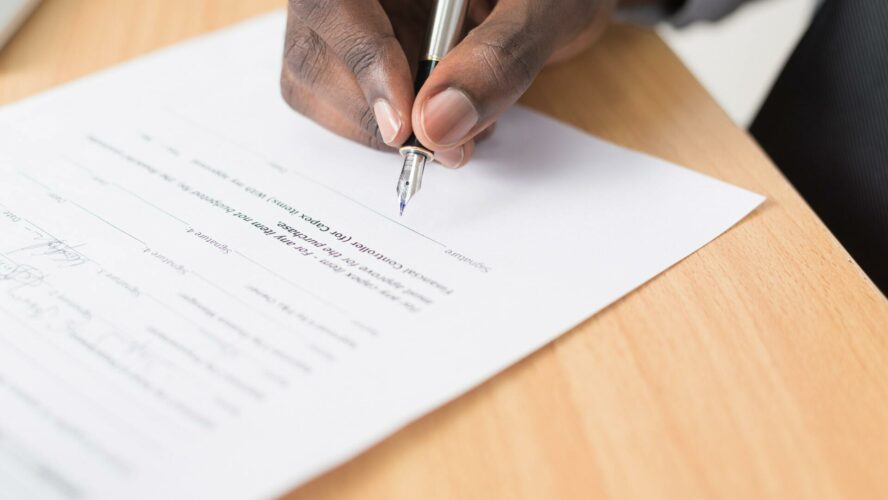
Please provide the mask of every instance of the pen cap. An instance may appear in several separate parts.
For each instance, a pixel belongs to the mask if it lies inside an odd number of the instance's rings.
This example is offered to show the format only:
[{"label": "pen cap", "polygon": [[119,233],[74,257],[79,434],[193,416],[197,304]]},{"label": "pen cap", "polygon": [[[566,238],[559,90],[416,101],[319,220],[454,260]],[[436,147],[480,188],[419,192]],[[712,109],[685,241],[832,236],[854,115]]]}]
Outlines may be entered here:
[{"label": "pen cap", "polygon": [[462,30],[469,0],[438,0],[435,4],[435,9],[430,20],[425,56],[426,60],[440,61],[455,44]]}]

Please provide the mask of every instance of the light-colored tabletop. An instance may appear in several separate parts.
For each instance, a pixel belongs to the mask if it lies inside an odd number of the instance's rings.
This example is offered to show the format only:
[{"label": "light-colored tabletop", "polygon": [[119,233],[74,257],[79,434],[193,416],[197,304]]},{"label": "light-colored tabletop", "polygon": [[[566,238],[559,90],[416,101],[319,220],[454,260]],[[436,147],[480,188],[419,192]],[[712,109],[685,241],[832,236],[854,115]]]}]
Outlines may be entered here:
[{"label": "light-colored tabletop", "polygon": [[[616,27],[593,49],[572,62],[544,71],[522,102],[606,139],[659,156],[768,196],[768,201],[736,228],[533,355],[468,394],[408,426],[368,452],[292,493],[292,498],[744,498],[888,498],[888,303],[746,133],[739,130],[654,33],[636,28]],[[148,51],[283,5],[282,0],[47,0],[0,55],[0,103],[10,102]]]}]

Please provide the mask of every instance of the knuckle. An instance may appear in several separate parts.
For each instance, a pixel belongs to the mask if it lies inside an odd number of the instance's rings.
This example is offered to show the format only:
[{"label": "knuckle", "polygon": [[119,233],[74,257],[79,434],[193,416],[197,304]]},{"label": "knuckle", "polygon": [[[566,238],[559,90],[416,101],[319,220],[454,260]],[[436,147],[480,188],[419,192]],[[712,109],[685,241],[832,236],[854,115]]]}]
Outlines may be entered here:
[{"label": "knuckle", "polygon": [[309,84],[317,83],[322,77],[327,48],[325,43],[316,32],[306,27],[299,27],[288,32],[285,49],[285,67],[293,77]]},{"label": "knuckle", "polygon": [[340,47],[343,61],[348,69],[360,80],[382,64],[384,60],[387,45],[394,39],[394,35],[356,33],[351,35],[343,37]]},{"label": "knuckle", "polygon": [[366,132],[368,136],[368,145],[377,149],[379,149],[381,144],[383,144],[374,112],[369,106],[363,106],[361,111],[359,112],[358,121],[360,128]]},{"label": "knuckle", "polygon": [[533,43],[528,43],[521,30],[517,30],[513,27],[503,29],[499,28],[484,34],[478,34],[478,43],[474,55],[488,72],[498,87],[503,88],[528,86],[535,77],[539,58]]}]

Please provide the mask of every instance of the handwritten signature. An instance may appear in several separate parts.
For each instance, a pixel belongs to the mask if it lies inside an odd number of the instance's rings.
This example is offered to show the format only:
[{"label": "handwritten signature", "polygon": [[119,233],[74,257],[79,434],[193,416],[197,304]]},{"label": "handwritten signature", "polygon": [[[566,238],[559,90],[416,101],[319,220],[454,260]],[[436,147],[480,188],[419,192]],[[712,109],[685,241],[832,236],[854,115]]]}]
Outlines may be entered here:
[{"label": "handwritten signature", "polygon": [[44,276],[42,272],[34,266],[18,264],[0,255],[0,282],[5,281],[9,281],[21,286],[35,286],[39,285],[43,282]]},{"label": "handwritten signature", "polygon": [[84,245],[79,245],[73,246],[63,241],[45,234],[35,232],[34,240],[31,244],[12,250],[6,254],[11,255],[19,253],[26,253],[32,256],[44,256],[49,257],[52,262],[56,262],[65,267],[75,267],[86,263],[90,261],[76,250],[76,249]]}]

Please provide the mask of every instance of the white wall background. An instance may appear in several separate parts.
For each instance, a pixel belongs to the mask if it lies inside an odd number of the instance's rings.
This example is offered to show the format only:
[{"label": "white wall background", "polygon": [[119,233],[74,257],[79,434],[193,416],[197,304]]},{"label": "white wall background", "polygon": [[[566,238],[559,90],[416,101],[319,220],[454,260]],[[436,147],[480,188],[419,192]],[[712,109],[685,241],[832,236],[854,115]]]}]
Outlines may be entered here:
[{"label": "white wall background", "polygon": [[664,25],[657,29],[660,34],[734,120],[739,126],[746,127],[751,122],[783,65],[807,27],[817,0],[757,0],[749,3],[724,20],[715,24],[700,23],[680,30]]}]

